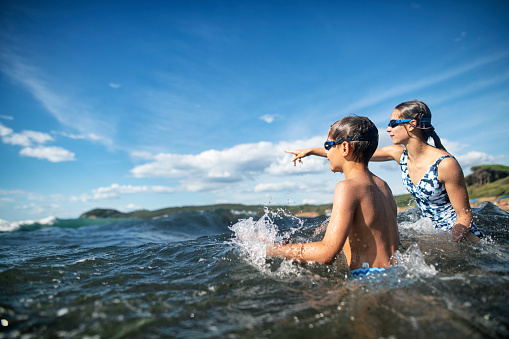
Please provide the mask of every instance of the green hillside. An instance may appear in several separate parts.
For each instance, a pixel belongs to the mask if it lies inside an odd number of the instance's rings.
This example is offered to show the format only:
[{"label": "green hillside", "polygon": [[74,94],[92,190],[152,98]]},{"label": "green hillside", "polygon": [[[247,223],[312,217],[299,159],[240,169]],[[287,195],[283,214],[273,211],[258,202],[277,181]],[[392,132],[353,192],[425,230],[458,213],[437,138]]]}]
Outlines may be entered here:
[{"label": "green hillside", "polygon": [[[261,205],[224,204],[214,204],[216,205],[196,206],[187,206],[166,208],[152,211],[146,210],[140,210],[128,213],[124,213],[111,209],[94,209],[81,215],[80,218],[125,218],[148,219],[161,216],[169,216],[184,212],[196,212],[218,210],[230,210],[252,212],[262,215],[265,207]],[[322,205],[301,205],[297,206],[277,205],[267,206],[271,210],[277,210],[281,209],[288,213],[293,215],[298,213],[307,212],[316,212],[321,215],[325,215],[327,210],[332,209],[332,204],[326,204]]]},{"label": "green hillside", "polygon": [[467,187],[470,199],[480,198],[485,197],[499,197],[505,195],[509,195],[509,177],[505,177],[494,182],[483,185],[478,187],[474,186],[469,186]]},{"label": "green hillside", "polygon": [[482,165],[480,166],[475,166],[470,169],[474,172],[465,178],[470,199],[473,199],[487,197],[497,197],[505,195],[509,195],[509,166],[499,165]]}]

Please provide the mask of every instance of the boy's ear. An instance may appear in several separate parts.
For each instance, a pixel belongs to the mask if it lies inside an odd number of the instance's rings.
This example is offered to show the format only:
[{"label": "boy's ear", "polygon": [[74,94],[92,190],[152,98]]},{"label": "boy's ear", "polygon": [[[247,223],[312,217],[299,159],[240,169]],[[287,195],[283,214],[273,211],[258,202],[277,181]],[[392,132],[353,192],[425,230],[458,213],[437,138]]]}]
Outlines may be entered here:
[{"label": "boy's ear", "polygon": [[350,142],[344,142],[342,143],[341,148],[343,156],[345,157],[349,155],[351,151],[351,147],[349,143]]}]

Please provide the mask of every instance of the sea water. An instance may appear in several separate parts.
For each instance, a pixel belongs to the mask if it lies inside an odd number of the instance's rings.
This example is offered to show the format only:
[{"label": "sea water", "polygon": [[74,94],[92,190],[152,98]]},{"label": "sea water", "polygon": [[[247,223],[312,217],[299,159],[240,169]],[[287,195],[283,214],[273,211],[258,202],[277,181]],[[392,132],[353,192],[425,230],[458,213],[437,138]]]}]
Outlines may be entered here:
[{"label": "sea water", "polygon": [[0,222],[0,338],[161,338],[351,338],[501,338],[509,336],[509,214],[488,203],[473,211],[476,223],[486,235],[478,244],[452,243],[449,234],[434,232],[428,219],[423,219],[415,208],[398,215],[401,242],[396,258],[398,266],[381,273],[358,279],[352,279],[343,256],[333,265],[301,264],[286,260],[265,258],[265,247],[274,242],[289,241],[306,242],[320,240],[324,233],[325,218],[295,218],[282,211],[262,210],[256,215],[226,210],[186,213],[150,220],[81,219],[63,220],[53,218],[23,223]]}]

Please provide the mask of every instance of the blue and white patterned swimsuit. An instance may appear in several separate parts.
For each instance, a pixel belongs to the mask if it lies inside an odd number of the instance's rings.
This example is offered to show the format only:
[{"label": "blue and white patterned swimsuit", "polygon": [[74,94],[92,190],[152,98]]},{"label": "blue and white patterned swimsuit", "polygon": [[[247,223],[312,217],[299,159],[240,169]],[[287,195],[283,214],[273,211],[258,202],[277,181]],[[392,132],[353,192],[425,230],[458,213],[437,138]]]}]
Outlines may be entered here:
[{"label": "blue and white patterned swimsuit", "polygon": [[[446,155],[439,158],[435,162],[417,185],[414,185],[409,176],[407,163],[408,157],[407,149],[405,148],[401,157],[400,162],[403,183],[406,188],[412,195],[415,199],[424,217],[430,218],[435,229],[440,229],[446,231],[450,231],[454,225],[457,218],[456,213],[451,203],[445,187],[438,179],[438,167],[441,161],[448,157],[454,157],[450,155]],[[471,232],[482,237],[482,233],[472,224]]]}]

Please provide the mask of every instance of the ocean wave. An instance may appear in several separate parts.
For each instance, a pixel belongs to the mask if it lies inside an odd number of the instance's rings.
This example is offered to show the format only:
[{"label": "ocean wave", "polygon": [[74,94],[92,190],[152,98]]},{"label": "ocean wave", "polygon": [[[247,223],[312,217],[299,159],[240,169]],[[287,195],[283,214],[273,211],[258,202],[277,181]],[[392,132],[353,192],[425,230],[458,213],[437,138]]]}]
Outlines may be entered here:
[{"label": "ocean wave", "polygon": [[0,232],[13,232],[27,227],[42,226],[53,226],[58,219],[53,216],[51,216],[37,220],[33,220],[15,221],[16,222],[0,219]]},{"label": "ocean wave", "polygon": [[508,336],[508,298],[509,216],[499,211],[476,211],[476,221],[492,239],[474,244],[458,244],[425,231],[412,231],[411,227],[425,227],[409,220],[401,230],[399,251],[396,256],[397,265],[381,273],[357,279],[351,278],[345,257],[340,257],[334,265],[302,264],[278,258],[265,259],[265,243],[291,239],[297,242],[320,240],[324,233],[315,233],[325,218],[299,218],[268,212],[261,216],[238,216],[225,210],[212,212],[195,212],[149,220],[103,220],[107,225],[78,226],[100,220],[54,220],[52,226],[28,232],[5,232],[0,235],[0,280],[2,284],[2,337],[109,337],[118,332],[130,337],[227,338],[362,337],[432,337],[444,332],[453,337],[485,337],[502,338]]}]

